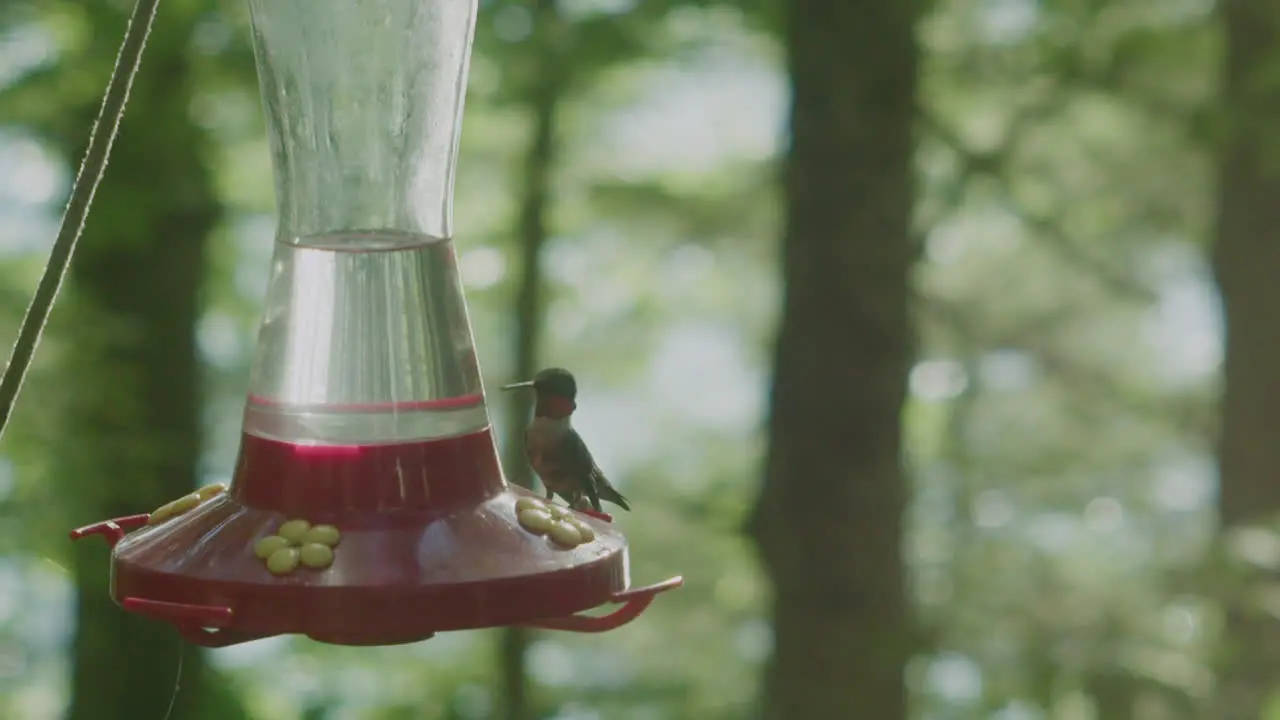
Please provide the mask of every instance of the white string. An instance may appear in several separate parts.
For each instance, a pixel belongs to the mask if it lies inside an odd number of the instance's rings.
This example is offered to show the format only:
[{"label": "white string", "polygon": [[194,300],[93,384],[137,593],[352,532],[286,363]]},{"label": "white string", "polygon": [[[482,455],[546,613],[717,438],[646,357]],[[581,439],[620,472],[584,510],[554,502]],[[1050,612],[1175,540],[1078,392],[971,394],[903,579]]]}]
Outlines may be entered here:
[{"label": "white string", "polygon": [[163,720],[171,720],[172,714],[174,710],[181,686],[181,682],[187,645],[187,643],[181,640],[180,649],[174,687],[169,704]]}]

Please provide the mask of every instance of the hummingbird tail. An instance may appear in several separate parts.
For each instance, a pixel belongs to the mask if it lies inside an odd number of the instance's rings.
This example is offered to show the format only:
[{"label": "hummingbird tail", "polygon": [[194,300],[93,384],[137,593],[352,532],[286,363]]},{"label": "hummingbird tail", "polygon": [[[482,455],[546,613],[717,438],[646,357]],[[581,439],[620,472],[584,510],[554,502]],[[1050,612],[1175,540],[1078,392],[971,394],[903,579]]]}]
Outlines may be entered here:
[{"label": "hummingbird tail", "polygon": [[599,488],[599,495],[601,499],[612,503],[622,508],[623,510],[630,511],[631,509],[627,500],[621,493],[611,486],[602,484],[602,487]]}]

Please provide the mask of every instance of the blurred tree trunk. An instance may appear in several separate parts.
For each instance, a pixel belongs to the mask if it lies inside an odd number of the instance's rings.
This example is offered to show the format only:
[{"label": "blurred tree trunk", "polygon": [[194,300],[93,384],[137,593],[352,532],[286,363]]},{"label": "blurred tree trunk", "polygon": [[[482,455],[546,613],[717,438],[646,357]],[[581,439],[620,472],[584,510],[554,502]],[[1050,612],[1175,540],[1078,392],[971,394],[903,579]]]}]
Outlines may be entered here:
[{"label": "blurred tree trunk", "polygon": [[[103,186],[98,193],[72,272],[64,323],[72,337],[59,365],[66,396],[58,446],[53,449],[54,473],[76,525],[147,511],[194,489],[201,448],[200,372],[195,340],[206,241],[222,212],[204,155],[209,139],[192,121],[191,105],[195,87],[188,61],[188,42],[195,14],[189,4],[175,3],[186,15],[160,13]],[[75,543],[73,561],[78,597],[69,719],[112,720],[119,718],[164,718],[172,698],[181,655],[182,680],[172,717],[229,720],[245,715],[237,700],[222,683],[210,683],[203,652],[182,645],[172,628],[125,613],[109,599],[109,551],[99,539]],[[57,134],[66,158],[79,159],[99,97],[65,109],[75,119]],[[103,3],[92,6],[97,52],[112,55],[122,33],[125,7]],[[89,74],[97,88],[104,87],[109,60]]]},{"label": "blurred tree trunk", "polygon": [[785,176],[786,217],[783,244],[784,307],[776,348],[765,480],[749,527],[773,584],[775,645],[765,684],[767,720],[895,720],[906,716],[904,678],[909,633],[901,538],[907,487],[901,457],[901,414],[914,337],[909,311],[909,277],[915,255],[911,234],[914,194],[912,164],[918,57],[915,28],[919,11],[915,0],[876,0],[862,4],[839,0],[795,0],[786,5],[788,58],[792,84],[791,141]]},{"label": "blurred tree trunk", "polygon": [[[537,0],[529,51],[531,67],[525,101],[530,117],[529,142],[525,153],[516,232],[521,256],[521,271],[512,314],[516,321],[512,372],[517,380],[531,379],[539,367],[539,350],[544,318],[542,252],[548,233],[546,217],[549,204],[549,187],[556,161],[555,147],[557,111],[565,92],[566,70],[558,42],[564,27],[559,19],[554,0]],[[530,720],[535,716],[528,696],[526,658],[531,630],[525,628],[512,627],[501,630],[499,648],[502,720]],[[533,488],[532,472],[524,456],[521,429],[528,421],[532,406],[531,393],[520,392],[509,395],[506,427],[510,434],[505,450],[505,471],[510,482],[527,488]]]},{"label": "blurred tree trunk", "polygon": [[[1280,445],[1275,434],[1280,425],[1280,341],[1275,316],[1280,304],[1280,246],[1275,237],[1280,228],[1280,89],[1274,71],[1280,45],[1280,6],[1261,0],[1223,0],[1217,8],[1225,27],[1227,48],[1221,104],[1229,130],[1220,149],[1218,168],[1218,214],[1213,262],[1225,310],[1226,339],[1219,453],[1220,475],[1220,520],[1224,531],[1238,525],[1274,521],[1280,512]],[[1274,670],[1280,663],[1280,623],[1238,606],[1238,599],[1228,602],[1227,635],[1215,718],[1223,720],[1257,719],[1268,696],[1280,688]]]}]

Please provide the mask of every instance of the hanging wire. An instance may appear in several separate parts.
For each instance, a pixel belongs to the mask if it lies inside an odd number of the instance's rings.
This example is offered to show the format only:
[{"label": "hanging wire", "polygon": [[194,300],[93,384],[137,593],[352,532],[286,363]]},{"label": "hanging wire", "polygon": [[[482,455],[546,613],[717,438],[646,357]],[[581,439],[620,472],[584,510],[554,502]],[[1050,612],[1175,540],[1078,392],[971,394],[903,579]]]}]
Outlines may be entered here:
[{"label": "hanging wire", "polygon": [[157,12],[159,0],[137,0],[128,22],[123,40],[97,117],[91,129],[87,150],[74,182],[51,253],[22,323],[8,363],[0,380],[0,436],[8,425],[17,398],[60,288],[66,276],[75,247],[82,233],[94,196],[107,167],[109,155],[123,118],[129,93],[139,68],[146,43]]},{"label": "hanging wire", "polygon": [[165,714],[162,720],[171,720],[182,685],[181,684],[184,665],[184,661],[188,647],[187,643],[180,639],[179,654],[174,688]]}]

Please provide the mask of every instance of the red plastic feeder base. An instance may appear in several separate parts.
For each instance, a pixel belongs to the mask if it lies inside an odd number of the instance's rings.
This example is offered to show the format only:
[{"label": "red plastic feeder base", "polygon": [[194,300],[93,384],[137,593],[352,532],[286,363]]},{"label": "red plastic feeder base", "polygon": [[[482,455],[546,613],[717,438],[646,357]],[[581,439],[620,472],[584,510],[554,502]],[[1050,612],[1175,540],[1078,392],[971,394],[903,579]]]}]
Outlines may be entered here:
[{"label": "red plastic feeder base", "polygon": [[[183,514],[150,526],[147,514],[120,518],[73,531],[72,538],[101,533],[114,545],[111,595],[124,609],[175,625],[190,642],[207,646],[223,646],[281,634],[303,634],[321,642],[346,645],[384,645],[416,642],[439,632],[519,624],[578,632],[603,632],[638,617],[656,594],[682,585],[681,577],[644,588],[630,589],[626,540],[602,514],[576,513],[576,520],[593,530],[594,540],[569,548],[521,526],[515,502],[534,494],[505,484],[489,429],[463,437],[403,445],[323,447],[296,446],[245,434],[233,486]],[[266,561],[254,554],[255,545],[292,519],[336,527],[340,535],[327,565],[268,569]],[[609,603],[625,604],[609,616],[580,616],[575,613]]]}]

